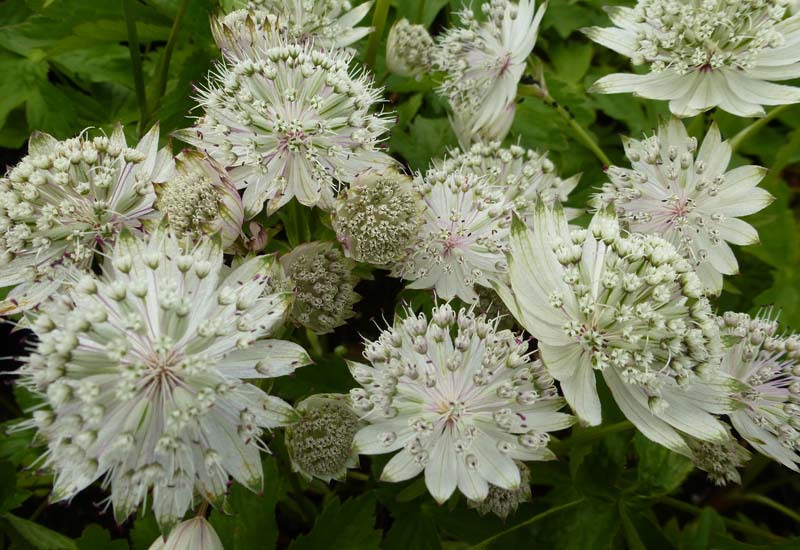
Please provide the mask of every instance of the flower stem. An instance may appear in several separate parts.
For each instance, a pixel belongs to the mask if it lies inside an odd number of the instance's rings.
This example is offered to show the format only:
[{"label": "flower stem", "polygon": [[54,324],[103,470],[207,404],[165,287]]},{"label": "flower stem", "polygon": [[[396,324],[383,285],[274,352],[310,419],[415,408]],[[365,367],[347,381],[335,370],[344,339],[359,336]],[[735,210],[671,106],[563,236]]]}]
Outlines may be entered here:
[{"label": "flower stem", "polygon": [[181,27],[182,21],[188,9],[189,0],[181,0],[165,47],[159,60],[156,83],[154,104],[152,111],[154,114],[165,92],[166,88],[171,57],[174,50],[177,37]]},{"label": "flower stem", "polygon": [[388,15],[389,7],[389,0],[377,0],[373,16],[372,23],[373,30],[369,38],[365,59],[366,65],[374,70],[378,47],[380,42]]},{"label": "flower stem", "polygon": [[126,22],[128,38],[128,44],[132,65],[134,83],[140,114],[138,129],[141,136],[147,117],[147,102],[142,70],[142,65],[139,41],[135,18],[133,11],[134,0],[123,0],[123,9]]},{"label": "flower stem", "polygon": [[203,519],[206,515],[207,510],[209,506],[209,502],[206,500],[200,504],[197,514],[197,517],[202,517]]},{"label": "flower stem", "polygon": [[729,141],[733,151],[736,151],[744,141],[751,137],[759,131],[772,120],[792,106],[791,104],[784,104],[773,109],[765,116],[758,119],[743,129]]},{"label": "flower stem", "polygon": [[736,500],[740,500],[746,502],[758,503],[769,507],[781,513],[799,523],[800,523],[800,514],[766,496],[759,494],[747,494],[737,498]]},{"label": "flower stem", "polygon": [[314,332],[309,329],[306,329],[306,335],[308,340],[311,347],[312,353],[315,357],[320,358],[324,356],[324,351],[321,344],[318,336]]},{"label": "flower stem", "polygon": [[[731,519],[724,516],[720,516],[723,521],[729,528],[746,534],[750,534],[766,538],[772,541],[778,541],[783,540],[783,537],[777,535],[753,525],[736,520]],[[671,497],[661,497],[660,502],[676,509],[695,515],[699,515],[703,510],[702,508],[686,503]]]},{"label": "flower stem", "polygon": [[418,3],[418,8],[416,16],[416,23],[424,25],[425,6],[426,2],[425,0],[418,0],[419,4]]},{"label": "flower stem", "polygon": [[584,502],[585,498],[582,498],[571,502],[551,508],[539,514],[535,515],[524,521],[512,526],[507,529],[496,534],[482,541],[475,545],[470,547],[472,549],[484,548],[491,543],[518,529],[532,524],[548,516],[576,506]]},{"label": "flower stem", "polygon": [[573,131],[580,142],[586,147],[603,163],[604,167],[611,166],[612,162],[596,142],[578,122],[570,112],[562,106],[545,90],[538,86],[524,85],[518,87],[518,95],[527,96],[539,97],[548,105],[554,108],[559,115],[564,119]]}]

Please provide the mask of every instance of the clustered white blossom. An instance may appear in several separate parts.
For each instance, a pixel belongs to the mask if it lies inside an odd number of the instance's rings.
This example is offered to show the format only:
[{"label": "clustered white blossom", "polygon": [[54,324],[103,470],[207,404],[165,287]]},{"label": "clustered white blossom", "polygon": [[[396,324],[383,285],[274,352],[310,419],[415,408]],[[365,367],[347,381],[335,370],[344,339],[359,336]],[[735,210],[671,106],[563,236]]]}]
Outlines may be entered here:
[{"label": "clustered white blossom", "polygon": [[30,138],[28,154],[0,180],[0,287],[16,286],[0,306],[0,314],[10,314],[29,309],[37,305],[60,287],[64,280],[67,266],[86,271],[97,256],[113,242],[124,227],[140,232],[146,221],[156,217],[153,206],[156,197],[152,183],[165,180],[171,170],[172,157],[168,150],[158,150],[158,127],[154,126],[134,148],[128,146],[121,126],[117,126],[110,136],[101,135],[91,138],[86,134],[60,142],[48,134],[36,133]]},{"label": "clustered white blossom", "polygon": [[496,330],[497,321],[463,308],[457,312],[447,303],[433,308],[430,317],[408,311],[374,341],[367,341],[364,356],[372,366],[349,361],[352,377],[364,387],[351,390],[352,403],[370,424],[355,435],[356,450],[362,454],[380,454],[398,451],[384,467],[381,479],[395,482],[409,479],[423,472],[428,491],[439,503],[447,500],[457,487],[470,500],[485,500],[492,485],[505,490],[517,490],[523,481],[516,461],[549,460],[556,457],[548,448],[549,432],[564,429],[573,423],[572,416],[558,411],[564,406],[551,377],[538,361],[532,360],[527,343],[509,330]]},{"label": "clustered white blossom", "polygon": [[[445,73],[441,88],[458,120],[457,125],[468,134],[479,134],[483,129],[493,126],[510,110],[513,120],[513,103],[516,97],[517,86],[525,69],[525,63],[535,44],[538,33],[538,28],[545,11],[545,3],[536,9],[534,0],[492,0],[480,6],[487,20],[479,21],[470,8],[464,8],[460,14],[462,26],[448,29],[438,40],[432,54],[433,68]],[[494,132],[494,138],[502,140],[504,136]]]},{"label": "clustered white blossom", "polygon": [[372,87],[371,78],[348,67],[353,54],[342,50],[322,50],[309,43],[292,43],[282,33],[270,31],[265,44],[253,49],[251,55],[242,59],[232,58],[222,61],[212,73],[206,88],[198,92],[197,100],[204,112],[193,127],[176,133],[180,138],[204,151],[229,170],[229,174],[237,188],[244,189],[243,200],[247,219],[259,214],[268,200],[267,210],[270,215],[294,198],[305,206],[315,206],[328,210],[333,207],[334,195],[341,183],[350,183],[359,173],[371,168],[393,165],[393,160],[378,147],[390,119],[370,112],[371,107],[379,101],[379,91]]},{"label": "clustered white blossom", "polygon": [[739,406],[728,414],[734,427],[755,449],[794,470],[799,472],[800,452],[800,337],[794,334],[786,335],[780,333],[778,322],[766,315],[753,317],[743,313],[726,312],[718,319],[723,334],[736,340],[723,355],[722,368],[742,385],[734,394],[734,399]]},{"label": "clustered white blossom", "polygon": [[83,274],[71,289],[68,303],[60,303],[29,314],[38,341],[19,373],[23,384],[44,398],[43,406],[35,411],[32,421],[48,444],[44,463],[55,471],[53,501],[69,499],[98,478],[110,488],[115,517],[121,522],[148,499],[160,524],[168,531],[195,502],[195,492],[214,502],[225,495],[229,476],[257,492],[262,486],[260,451],[266,449],[260,439],[263,430],[287,424],[295,414],[290,405],[243,380],[280,376],[311,362],[302,347],[291,342],[266,339],[283,323],[292,301],[289,293],[274,293],[274,256],[253,257],[223,277],[223,252],[219,240],[207,240],[191,248],[183,248],[179,239],[161,227],[145,238],[125,233],[119,236],[101,276]]},{"label": "clustered white blossom", "polygon": [[691,262],[706,287],[717,295],[722,289],[723,276],[738,273],[738,261],[728,244],[747,245],[758,243],[758,233],[752,226],[738,218],[758,212],[771,203],[774,197],[757,185],[766,174],[766,169],[750,165],[728,170],[731,153],[731,144],[722,141],[717,125],[712,125],[699,149],[697,139],[689,137],[682,122],[674,118],[660,125],[657,133],[642,140],[623,139],[625,150],[632,168],[609,167],[607,172],[610,182],[605,184],[597,199],[600,204],[613,204],[630,231],[659,235],[674,244],[680,253]]},{"label": "clustered white blossom", "polygon": [[614,74],[603,77],[594,84],[594,90],[603,93],[631,93],[650,99],[669,100],[670,111],[679,116],[693,116],[716,106],[737,116],[750,117],[764,115],[763,105],[776,105],[800,102],[800,88],[773,83],[800,77],[800,14],[785,19],[790,0],[639,0],[634,7],[616,6],[607,10],[614,26],[606,28],[593,27],[583,31],[593,40],[631,59],[634,65],[647,65],[650,71],[645,74]]},{"label": "clustered white blossom", "polygon": [[593,426],[601,423],[601,407],[595,379],[595,370],[601,374],[623,413],[646,437],[679,453],[692,456],[682,433],[704,441],[721,442],[728,438],[725,426],[714,415],[731,411],[731,383],[719,370],[722,348],[716,322],[697,275],[669,242],[655,235],[623,234],[614,212],[598,211],[587,229],[569,229],[562,208],[539,205],[530,231],[518,219],[512,231],[510,261],[511,292],[499,285],[495,286],[516,318],[537,340],[541,359],[551,375],[560,381],[565,397],[581,420]]},{"label": "clustered white blossom", "polygon": [[347,257],[379,266],[388,266],[403,257],[421,222],[420,216],[422,200],[414,186],[411,178],[395,171],[380,173],[368,171],[358,177],[348,189],[342,191],[337,198],[335,209],[331,212],[332,224]]},{"label": "clustered white blossom", "polygon": [[[568,225],[582,212],[565,206],[580,177],[561,179],[546,153],[502,143],[514,122],[516,95],[546,7],[531,0],[489,0],[480,19],[469,8],[461,11],[461,24],[432,38],[424,27],[400,20],[390,29],[385,62],[395,75],[414,78],[441,71],[452,125],[462,147],[411,178],[382,147],[392,120],[374,110],[383,99],[367,71],[351,67],[356,51],[348,48],[372,30],[358,25],[374,3],[342,0],[255,0],[234,2],[234,11],[212,19],[211,29],[223,56],[196,97],[202,112],[194,125],[175,134],[194,147],[173,157],[169,148],[159,149],[157,125],[130,148],[119,125],[109,136],[88,134],[62,141],[38,132],[30,138],[28,154],[0,180],[0,287],[14,287],[0,306],[0,315],[25,314],[20,324],[35,334],[17,380],[40,400],[19,428],[35,428],[46,449],[38,464],[53,471],[52,501],[65,501],[99,480],[120,523],[142,506],[152,508],[164,534],[150,549],[221,549],[221,541],[203,516],[206,501],[221,509],[232,480],[260,492],[265,430],[283,427],[292,469],[308,480],[343,480],[364,455],[391,454],[380,479],[397,483],[422,474],[429,493],[442,504],[458,489],[473,508],[505,518],[532,497],[527,461],[552,460],[549,433],[602,420],[598,373],[624,415],[649,439],[689,458],[716,483],[740,482],[739,469],[750,457],[723,416],[750,447],[798,472],[800,461],[800,336],[783,331],[769,314],[713,313],[710,300],[739,266],[729,244],[752,245],[759,235],[743,218],[768,206],[773,196],[758,186],[766,170],[753,165],[729,169],[733,149],[713,124],[700,146],[677,118],[661,124],[655,135],[623,140],[630,168],[610,166],[587,229]],[[772,83],[800,77],[800,15],[786,16],[789,0],[639,0],[636,6],[609,9],[615,27],[586,29],[591,38],[649,67],[648,74],[604,76],[594,87],[605,93],[632,91],[647,98],[668,99],[673,113],[688,117],[717,106],[741,117],[764,114],[761,106],[800,102],[800,89]],[[430,289],[437,300],[427,316],[414,301],[374,340],[365,340],[364,363],[346,362],[357,386],[348,395],[315,394],[292,405],[264,391],[256,380],[291,374],[312,361],[301,345],[276,338],[288,320],[304,327],[311,346],[356,315],[358,261],[389,270],[413,289]],[[303,207],[323,209],[317,228],[297,207],[277,212],[293,199]],[[518,325],[535,338],[537,348],[508,328]],[[288,242],[309,240],[291,248],[271,239],[284,233]],[[188,511],[202,503],[198,517],[180,523]],[[449,300],[468,302],[470,307],[455,309]],[[576,417],[560,411],[568,403]]]}]

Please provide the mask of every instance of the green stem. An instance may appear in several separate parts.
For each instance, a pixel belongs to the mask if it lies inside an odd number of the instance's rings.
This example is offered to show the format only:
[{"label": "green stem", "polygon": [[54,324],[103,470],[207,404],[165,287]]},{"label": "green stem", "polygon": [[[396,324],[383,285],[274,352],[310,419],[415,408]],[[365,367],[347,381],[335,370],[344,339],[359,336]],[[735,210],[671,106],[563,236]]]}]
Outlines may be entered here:
[{"label": "green stem", "polygon": [[578,122],[570,112],[563,107],[548,93],[537,86],[521,85],[517,88],[520,96],[528,96],[539,97],[548,105],[554,108],[559,115],[564,119],[573,131],[580,142],[586,147],[602,162],[604,166],[611,166],[612,162],[596,142]]},{"label": "green stem", "polygon": [[740,496],[735,500],[741,500],[741,501],[758,503],[769,507],[781,513],[799,523],[800,523],[800,514],[766,496],[758,494],[748,494]]},{"label": "green stem", "polygon": [[419,0],[418,8],[416,16],[416,23],[424,25],[425,6],[426,3],[425,0]]},{"label": "green stem", "polygon": [[[763,537],[773,541],[779,541],[784,538],[770,532],[750,524],[728,518],[724,516],[720,516],[725,524],[732,529],[746,534],[750,534]],[[693,515],[699,515],[703,510],[702,508],[686,503],[671,497],[661,497],[660,502],[678,510],[686,512]]]},{"label": "green stem", "polygon": [[571,446],[577,443],[585,443],[606,437],[608,435],[634,429],[633,424],[629,421],[625,420],[620,422],[588,429],[584,431],[579,431],[569,438],[563,441],[555,441],[551,443],[550,448],[557,453],[563,453]]},{"label": "green stem", "polygon": [[123,0],[123,9],[126,22],[128,38],[128,44],[132,65],[135,88],[140,114],[140,119],[138,127],[140,136],[147,119],[147,102],[142,70],[142,65],[137,27],[133,11],[134,7],[134,0]]},{"label": "green stem", "polygon": [[372,23],[373,30],[369,38],[365,59],[367,66],[374,69],[377,56],[377,51],[383,32],[388,15],[389,7],[389,0],[377,0],[373,16]]},{"label": "green stem", "polygon": [[324,356],[324,351],[321,344],[318,336],[314,332],[309,329],[306,329],[306,335],[308,340],[311,347],[312,353],[315,357],[320,358]]},{"label": "green stem", "polygon": [[585,498],[583,498],[558,506],[549,509],[509,528],[494,535],[482,541],[475,545],[470,547],[472,549],[484,548],[491,543],[522,527],[528,526],[544,518],[554,514],[576,506],[584,502]]},{"label": "green stem", "polygon": [[165,92],[168,78],[170,61],[181,26],[184,17],[188,8],[189,0],[181,0],[165,47],[159,60],[157,75],[154,104],[152,111],[154,114]]},{"label": "green stem", "polygon": [[730,140],[730,144],[733,151],[736,151],[744,141],[751,137],[759,131],[772,120],[792,106],[790,103],[785,105],[781,105],[773,109],[765,116],[758,119],[743,129]]}]

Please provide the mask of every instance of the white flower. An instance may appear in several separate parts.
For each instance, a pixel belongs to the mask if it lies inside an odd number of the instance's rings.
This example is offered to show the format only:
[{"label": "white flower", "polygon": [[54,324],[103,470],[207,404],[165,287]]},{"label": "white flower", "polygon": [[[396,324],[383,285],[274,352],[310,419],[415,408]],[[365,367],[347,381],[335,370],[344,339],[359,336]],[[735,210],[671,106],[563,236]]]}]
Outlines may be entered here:
[{"label": "white flower", "polygon": [[704,285],[717,295],[721,291],[723,275],[738,273],[738,262],[728,243],[746,245],[758,243],[758,233],[752,226],[737,218],[755,213],[767,206],[774,199],[767,191],[757,186],[766,174],[766,169],[756,166],[743,166],[728,171],[731,149],[729,142],[722,142],[717,126],[713,124],[698,151],[696,139],[689,137],[681,121],[674,118],[660,126],[657,134],[642,140],[624,139],[624,146],[632,168],[609,167],[607,174],[611,182],[605,184],[598,198],[601,203],[613,203],[621,217],[632,231],[648,234],[656,234],[670,241],[694,266]]},{"label": "white flower", "polygon": [[257,12],[265,11],[275,16],[281,24],[286,26],[292,38],[299,41],[312,41],[318,46],[325,49],[341,48],[352,44],[371,32],[371,27],[355,27],[367,15],[373,3],[371,0],[353,7],[351,0],[257,0],[252,2],[252,9]]},{"label": "white flower", "polygon": [[173,165],[170,150],[158,151],[158,126],[153,127],[135,148],[128,148],[121,125],[117,126],[110,137],[102,136],[91,138],[84,132],[80,137],[59,141],[47,134],[37,132],[31,136],[28,154],[0,180],[0,287],[17,286],[0,305],[0,314],[11,314],[34,307],[57,290],[63,281],[67,266],[87,270],[97,255],[111,244],[122,229],[140,230],[145,220],[154,218],[153,203],[156,197],[152,183],[166,179]]},{"label": "white flower", "polygon": [[175,172],[163,183],[154,183],[157,198],[155,205],[168,221],[171,229],[179,235],[197,239],[202,235],[220,234],[224,249],[230,247],[242,233],[244,214],[242,202],[238,192],[222,166],[202,153],[191,150],[185,150],[175,158]]},{"label": "white flower", "polygon": [[179,138],[203,150],[227,168],[236,186],[244,191],[243,199],[247,218],[252,218],[262,210],[265,201],[269,201],[267,213],[272,214],[294,197],[303,205],[330,209],[333,205],[334,193],[342,182],[348,183],[367,168],[392,165],[394,161],[377,147],[389,125],[387,118],[368,112],[379,100],[380,94],[366,75],[350,71],[347,66],[353,55],[342,50],[322,51],[309,44],[289,44],[277,33],[270,41],[271,45],[257,49],[253,58],[225,60],[211,74],[207,88],[199,92],[198,100],[205,113],[192,128],[177,132]]},{"label": "white flower", "polygon": [[[464,152],[453,152],[441,162],[435,163],[435,170],[446,173],[458,170],[480,177],[485,175],[493,185],[503,192],[506,199],[517,214],[524,219],[532,214],[535,206],[539,201],[551,206],[557,203],[565,203],[580,180],[579,174],[565,180],[560,178],[555,171],[555,166],[547,157],[547,153],[541,153],[515,145],[504,148],[498,140],[474,144]],[[568,218],[578,217],[580,210],[569,210]]]},{"label": "white flower", "polygon": [[452,110],[460,116],[465,112],[470,113],[471,133],[477,133],[487,126],[493,125],[515,99],[518,85],[524,71],[526,61],[533,49],[537,38],[538,28],[547,6],[543,4],[536,10],[534,0],[521,0],[517,3],[510,0],[492,0],[481,7],[488,20],[480,23],[469,8],[461,12],[462,27],[452,28],[442,35],[433,53],[433,66],[445,73],[442,91],[449,99]]},{"label": "white flower", "polygon": [[719,320],[723,335],[734,340],[723,356],[722,368],[743,384],[734,397],[739,405],[729,416],[734,427],[753,447],[763,454],[796,471],[800,462],[800,369],[800,338],[796,335],[783,336],[778,334],[778,322],[766,316],[751,317],[742,313],[726,312]]},{"label": "white flower", "polygon": [[478,130],[474,132],[474,124],[479,113],[464,109],[457,109],[449,115],[451,126],[462,148],[466,150],[474,143],[479,142],[503,141],[509,132],[514,120],[516,108],[516,104],[511,102],[493,119],[489,123]]},{"label": "white flower", "polygon": [[421,215],[423,223],[408,248],[408,255],[394,267],[392,275],[412,281],[408,288],[420,289],[433,288],[438,296],[446,300],[456,296],[469,303],[478,300],[473,285],[491,286],[491,281],[502,279],[506,272],[505,252],[507,248],[511,214],[509,206],[500,189],[485,176],[479,177],[460,170],[449,172],[433,170],[424,178],[420,176],[414,181],[425,206]]},{"label": "white flower", "polygon": [[190,250],[181,249],[179,240],[160,227],[150,236],[142,239],[123,232],[117,241],[101,276],[85,275],[70,289],[70,303],[49,304],[29,316],[39,342],[19,372],[22,383],[45,399],[30,422],[49,445],[43,463],[54,471],[53,502],[69,499],[99,478],[110,490],[115,517],[120,523],[143,502],[150,501],[161,528],[167,533],[193,504],[195,492],[216,505],[225,494],[229,476],[257,492],[262,488],[262,471],[260,459],[262,429],[286,425],[296,416],[291,406],[243,380],[285,375],[310,362],[304,350],[292,342],[264,339],[282,324],[292,301],[290,293],[272,294],[274,256],[250,258],[223,278],[223,255],[219,239],[207,239]]},{"label": "white flower", "polygon": [[412,178],[391,169],[385,173],[365,172],[337,196],[335,209],[331,213],[332,225],[347,257],[379,266],[387,266],[403,257],[421,223],[422,200],[412,183]]},{"label": "white flower", "polygon": [[161,537],[155,540],[148,550],[224,550],[222,543],[210,523],[203,517],[196,517],[189,520],[184,521],[175,527],[166,540]]},{"label": "white flower", "polygon": [[800,88],[771,83],[800,77],[800,15],[784,20],[789,0],[640,0],[634,8],[614,7],[608,9],[614,27],[604,28],[594,27],[583,30],[592,40],[632,59],[633,65],[648,65],[649,71],[645,74],[611,74],[594,83],[593,90],[602,93],[630,93],[650,99],[669,100],[670,111],[679,116],[693,116],[716,106],[737,116],[763,116],[763,106],[800,102]]},{"label": "white flower", "polygon": [[386,48],[386,62],[388,70],[400,76],[411,77],[420,77],[431,70],[431,53],[434,43],[429,33],[423,25],[409,23],[407,19],[404,18],[394,23],[388,34]]},{"label": "white flower", "polygon": [[316,477],[328,483],[333,479],[344,480],[348,469],[359,466],[358,454],[354,449],[354,436],[362,424],[350,405],[348,396],[333,394],[318,394],[305,399],[295,406],[299,416],[297,420],[285,428],[285,441],[294,471],[298,472],[309,481]]},{"label": "white flower", "polygon": [[352,272],[356,264],[351,260],[347,259],[333,242],[317,241],[302,244],[280,258],[280,263],[288,279],[287,284],[294,293],[294,303],[291,313],[291,319],[318,334],[325,334],[342,325],[350,318],[354,316],[353,305],[361,298],[353,289],[359,278]]},{"label": "white flower", "polygon": [[210,28],[215,41],[224,57],[233,61],[257,57],[259,51],[273,46],[277,44],[278,37],[286,37],[287,30],[283,21],[278,21],[278,17],[263,10],[254,7],[250,9],[238,9],[221,16],[211,16],[210,21]]},{"label": "white flower", "polygon": [[728,394],[732,382],[719,371],[721,348],[718,327],[698,280],[689,263],[678,254],[670,243],[654,235],[622,235],[615,215],[604,210],[595,215],[588,230],[570,230],[561,207],[551,208],[541,205],[533,217],[532,232],[516,219],[512,228],[509,267],[511,290],[496,284],[495,288],[518,321],[539,341],[540,358],[553,377],[560,381],[565,397],[582,421],[594,426],[601,423],[601,406],[596,388],[595,371],[600,372],[623,413],[647,438],[689,457],[692,453],[680,434],[684,433],[704,441],[720,442],[728,438],[725,426],[712,415],[727,412],[732,404]]},{"label": "white flower", "polygon": [[522,481],[516,461],[549,460],[556,457],[547,447],[550,438],[548,432],[564,429],[574,423],[571,416],[557,411],[564,406],[551,378],[537,361],[531,362],[527,343],[509,331],[496,329],[497,319],[489,320],[466,309],[455,312],[447,303],[434,308],[429,319],[423,314],[416,316],[410,311],[380,335],[377,341],[367,342],[364,356],[373,366],[349,362],[352,375],[362,387],[350,391],[353,406],[364,411],[364,419],[371,423],[356,434],[355,445],[359,454],[381,454],[400,450],[385,466],[381,480],[395,482],[409,479],[424,471],[425,482],[430,493],[441,504],[458,488],[468,499],[482,501],[488,496],[491,485],[504,489],[517,489]]}]

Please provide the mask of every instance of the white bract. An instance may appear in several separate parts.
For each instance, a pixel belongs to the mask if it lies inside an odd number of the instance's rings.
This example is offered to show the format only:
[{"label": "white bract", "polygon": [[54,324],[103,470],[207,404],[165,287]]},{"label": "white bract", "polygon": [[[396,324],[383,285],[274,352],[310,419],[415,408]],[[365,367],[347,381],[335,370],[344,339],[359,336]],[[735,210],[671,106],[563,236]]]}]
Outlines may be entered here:
[{"label": "white bract", "polygon": [[631,163],[631,169],[612,166],[606,171],[611,183],[606,183],[597,198],[601,204],[612,204],[631,231],[646,234],[656,234],[671,242],[693,265],[705,287],[718,295],[722,288],[723,276],[738,273],[738,262],[728,243],[750,245],[758,242],[758,233],[752,226],[737,218],[759,212],[774,199],[767,191],[757,186],[766,174],[766,169],[756,166],[742,166],[728,171],[731,154],[731,144],[722,141],[717,125],[712,126],[699,149],[696,138],[689,137],[681,121],[674,118],[660,126],[657,134],[640,140],[624,139],[626,154]]},{"label": "white bract", "polygon": [[458,488],[470,500],[483,501],[489,493],[490,485],[505,489],[517,489],[522,481],[516,461],[550,460],[556,457],[547,447],[550,437],[548,432],[564,429],[573,423],[572,416],[557,411],[564,405],[550,377],[537,361],[531,361],[527,343],[510,331],[496,329],[498,319],[487,319],[466,309],[455,312],[447,303],[434,308],[429,319],[423,314],[416,316],[410,311],[382,333],[376,341],[366,342],[365,357],[373,366],[349,362],[352,375],[362,387],[350,391],[353,405],[370,424],[355,435],[356,450],[361,454],[379,454],[398,451],[385,466],[380,479],[393,482],[409,479],[423,472],[429,493],[441,504]]},{"label": "white bract", "polygon": [[45,400],[29,422],[48,444],[43,463],[54,471],[53,501],[68,500],[97,479],[110,489],[115,518],[121,522],[148,499],[165,533],[193,506],[197,493],[217,506],[227,491],[229,476],[257,492],[262,488],[261,451],[266,449],[260,438],[263,430],[288,424],[296,414],[289,404],[242,380],[286,375],[311,361],[303,349],[292,342],[265,339],[283,323],[291,303],[290,293],[272,294],[274,256],[254,257],[223,277],[223,255],[219,239],[209,239],[189,250],[181,248],[179,239],[160,228],[146,239],[124,234],[119,237],[101,276],[83,275],[70,291],[70,302],[50,303],[40,312],[30,313],[31,325],[39,340],[18,373],[23,384]]},{"label": "white bract", "polygon": [[107,248],[123,228],[139,231],[146,220],[155,218],[153,204],[156,197],[152,182],[163,181],[172,171],[172,158],[169,150],[158,151],[158,126],[151,129],[134,149],[127,146],[122,127],[117,125],[111,136],[89,138],[86,130],[80,137],[59,141],[47,134],[37,132],[30,137],[28,154],[0,180],[0,288],[17,285],[0,305],[0,314],[12,314],[38,305],[62,284],[66,267],[88,270],[98,253]]},{"label": "white bract", "polygon": [[347,67],[353,55],[342,50],[322,51],[307,43],[294,45],[275,32],[266,46],[256,48],[252,57],[224,60],[211,74],[207,87],[199,92],[197,99],[204,111],[194,127],[177,132],[178,137],[204,151],[227,168],[235,185],[244,191],[243,200],[247,217],[252,218],[260,212],[267,200],[270,215],[295,197],[302,205],[331,209],[333,205],[334,195],[341,183],[348,183],[367,168],[393,165],[394,161],[377,147],[389,125],[389,119],[368,111],[379,101],[380,93],[365,74],[352,71]]},{"label": "white bract", "polygon": [[423,199],[422,224],[415,238],[411,241],[406,258],[394,267],[393,275],[412,281],[408,288],[420,289],[431,288],[442,298],[447,300],[457,296],[464,301],[473,302],[478,298],[474,288],[476,284],[490,286],[492,280],[502,280],[506,271],[505,252],[507,248],[511,213],[502,191],[485,176],[478,176],[458,169],[453,171],[432,170],[426,177],[417,177],[415,185]]},{"label": "white bract", "polygon": [[166,540],[162,536],[155,540],[148,550],[224,550],[222,543],[212,526],[204,517],[196,517],[180,523],[175,527]]},{"label": "white bract", "polygon": [[[505,119],[505,113],[516,99],[517,87],[525,68],[526,61],[533,49],[537,38],[538,28],[545,11],[545,3],[536,10],[534,0],[521,0],[517,3],[510,0],[492,0],[481,7],[488,20],[479,22],[470,9],[464,9],[461,13],[462,26],[451,28],[440,37],[433,52],[433,67],[445,73],[441,89],[450,101],[451,108],[466,132],[476,134],[486,127],[495,125],[499,119]],[[468,128],[464,123],[469,120]]]},{"label": "white bract", "polygon": [[671,244],[655,235],[621,234],[616,216],[605,210],[595,215],[588,229],[570,230],[562,209],[539,206],[533,217],[532,231],[516,219],[512,229],[509,262],[511,289],[494,286],[514,316],[539,342],[540,358],[553,377],[560,381],[566,399],[584,422],[593,426],[601,423],[601,409],[594,372],[600,372],[623,413],[647,438],[689,457],[692,453],[681,434],[705,441],[721,442],[728,439],[726,427],[712,415],[730,411],[730,381],[719,372],[721,347],[717,325],[701,286],[688,261],[682,258]]},{"label": "white bract", "polygon": [[716,106],[735,115],[747,117],[764,115],[763,105],[791,104],[800,101],[800,88],[772,83],[800,77],[800,14],[784,20],[790,0],[640,0],[634,8],[614,7],[608,9],[614,27],[604,28],[594,27],[583,30],[591,39],[631,59],[634,65],[646,65],[649,70],[646,74],[614,74],[601,78],[592,88],[599,93],[631,93],[650,99],[669,100],[670,111],[679,116],[693,116]]},{"label": "white bract", "polygon": [[733,396],[739,406],[729,414],[733,426],[753,447],[763,454],[796,471],[800,462],[800,370],[800,338],[794,334],[786,336],[779,334],[777,321],[765,316],[752,317],[742,313],[727,312],[719,318],[722,334],[736,341],[725,351],[721,367],[743,385]]}]

